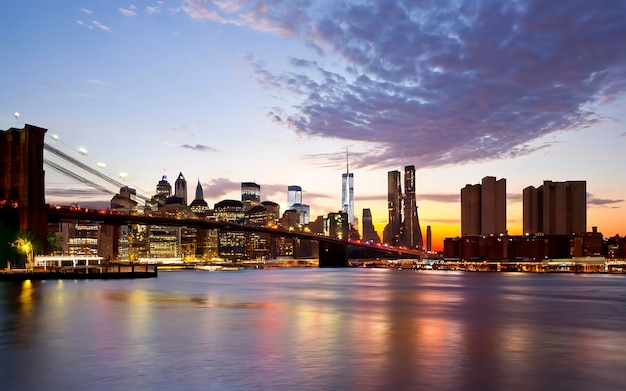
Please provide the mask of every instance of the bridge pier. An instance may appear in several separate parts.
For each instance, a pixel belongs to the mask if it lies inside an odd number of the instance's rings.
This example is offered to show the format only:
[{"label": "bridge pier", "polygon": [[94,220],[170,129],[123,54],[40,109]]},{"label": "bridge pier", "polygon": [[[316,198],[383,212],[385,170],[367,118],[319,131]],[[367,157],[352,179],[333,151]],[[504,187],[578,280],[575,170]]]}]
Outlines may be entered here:
[{"label": "bridge pier", "polygon": [[17,206],[19,217],[18,227],[12,227],[33,235],[37,238],[39,248],[45,248],[47,244],[47,222],[44,189],[43,153],[44,137],[47,130],[33,125],[25,124],[24,129],[11,128],[6,131],[0,130],[0,201],[4,206],[13,204]]},{"label": "bridge pier", "polygon": [[348,267],[348,244],[329,242],[319,241],[319,268]]}]

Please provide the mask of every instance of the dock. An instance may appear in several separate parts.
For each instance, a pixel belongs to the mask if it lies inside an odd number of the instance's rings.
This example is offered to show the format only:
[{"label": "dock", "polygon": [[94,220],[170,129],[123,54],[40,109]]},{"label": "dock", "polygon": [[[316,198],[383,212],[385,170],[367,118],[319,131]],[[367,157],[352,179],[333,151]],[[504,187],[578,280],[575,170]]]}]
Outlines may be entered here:
[{"label": "dock", "polygon": [[22,269],[0,270],[0,281],[50,280],[54,279],[73,280],[102,279],[120,279],[143,278],[156,278],[158,275],[158,269],[157,265],[151,264],[137,264],[122,263],[118,264],[89,265],[47,268],[36,268],[32,270]]}]

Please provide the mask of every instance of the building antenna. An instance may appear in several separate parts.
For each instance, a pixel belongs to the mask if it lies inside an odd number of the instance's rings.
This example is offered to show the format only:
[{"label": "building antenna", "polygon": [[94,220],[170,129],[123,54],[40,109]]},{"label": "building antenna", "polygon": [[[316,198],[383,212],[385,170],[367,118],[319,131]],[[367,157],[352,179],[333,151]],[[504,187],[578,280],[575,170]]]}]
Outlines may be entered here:
[{"label": "building antenna", "polygon": [[349,173],[349,166],[348,151],[348,147],[346,147],[346,173]]}]

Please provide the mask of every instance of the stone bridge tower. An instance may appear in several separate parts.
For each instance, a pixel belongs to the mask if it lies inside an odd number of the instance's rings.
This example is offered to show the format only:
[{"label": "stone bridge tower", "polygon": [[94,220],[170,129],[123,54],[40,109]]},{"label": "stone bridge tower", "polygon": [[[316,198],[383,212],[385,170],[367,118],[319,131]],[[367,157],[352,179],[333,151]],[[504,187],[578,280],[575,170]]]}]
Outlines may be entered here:
[{"label": "stone bridge tower", "polygon": [[5,131],[0,129],[0,203],[0,207],[7,208],[17,207],[19,222],[17,226],[13,228],[28,232],[34,235],[39,243],[40,248],[44,249],[47,245],[47,209],[45,204],[43,159],[44,137],[47,130],[36,126],[25,124],[24,129],[12,128]]}]

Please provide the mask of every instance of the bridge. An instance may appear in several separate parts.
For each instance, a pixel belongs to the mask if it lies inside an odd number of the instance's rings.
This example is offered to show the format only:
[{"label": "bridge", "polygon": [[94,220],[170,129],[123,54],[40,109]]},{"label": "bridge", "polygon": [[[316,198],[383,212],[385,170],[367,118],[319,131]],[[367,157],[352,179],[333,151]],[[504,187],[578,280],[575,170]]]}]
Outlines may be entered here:
[{"label": "bridge", "polygon": [[[55,170],[97,189],[108,191],[98,184],[84,179],[71,170],[43,158],[44,149],[89,172],[93,170],[44,142],[45,129],[27,124],[23,129],[12,128],[6,131],[0,131],[0,162],[3,167],[0,180],[0,207],[6,211],[0,217],[12,224],[16,230],[31,232],[40,243],[47,243],[47,224],[66,220],[99,222],[107,225],[118,226],[132,224],[154,225],[206,229],[215,229],[221,231],[248,232],[318,242],[319,267],[346,267],[351,254],[356,258],[417,258],[423,253],[415,249],[398,248],[386,245],[338,239],[312,233],[219,221],[197,218],[185,218],[154,216],[147,214],[128,213],[58,205],[50,206],[45,203],[44,174],[44,163]],[[125,186],[93,169],[94,175],[107,182],[120,187]]]}]

